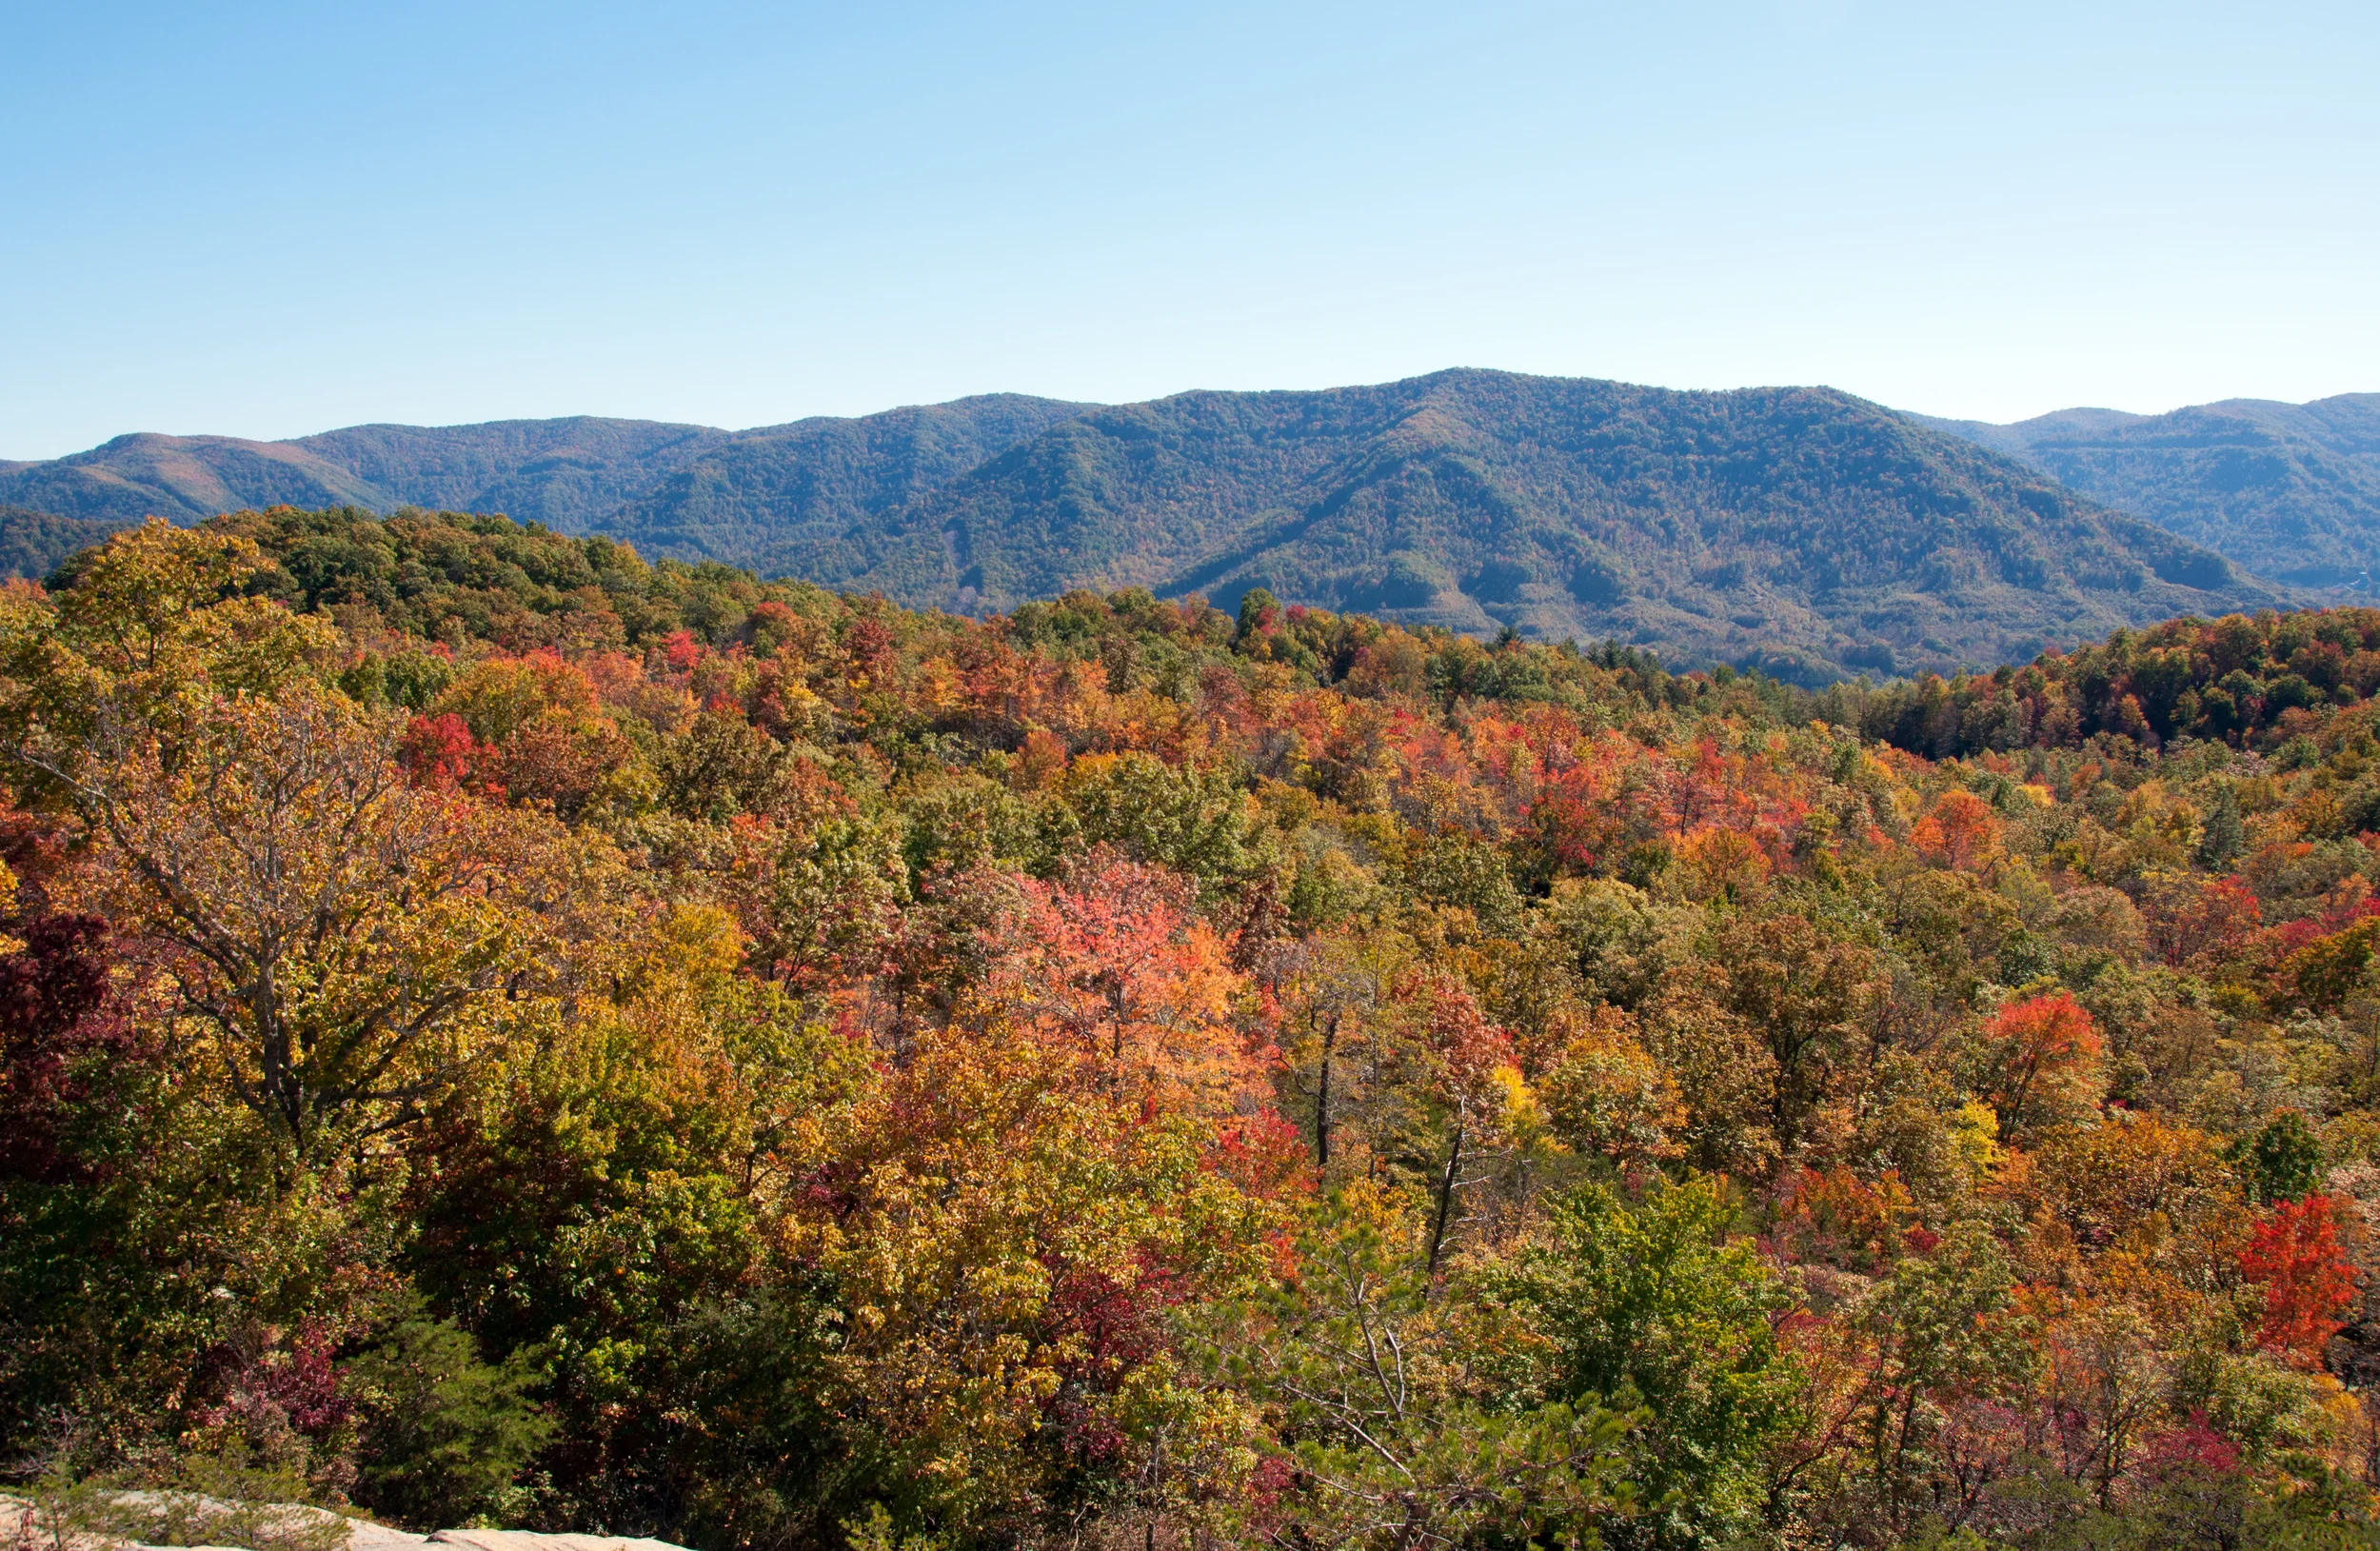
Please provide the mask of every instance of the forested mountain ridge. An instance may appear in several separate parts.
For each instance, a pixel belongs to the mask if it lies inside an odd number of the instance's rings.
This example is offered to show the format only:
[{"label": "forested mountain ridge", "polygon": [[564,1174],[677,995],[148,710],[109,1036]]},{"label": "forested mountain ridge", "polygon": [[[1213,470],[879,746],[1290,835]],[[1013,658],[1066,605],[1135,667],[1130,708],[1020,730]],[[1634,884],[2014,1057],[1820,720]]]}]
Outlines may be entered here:
[{"label": "forested mountain ridge", "polygon": [[1806,689],[1724,668],[1678,675],[1636,652],[1481,639],[1243,596],[1237,614],[1124,588],[966,619],[481,517],[280,508],[118,535],[0,599],[0,1468],[47,1543],[191,1541],[190,1498],[321,1502],[419,1527],[479,1519],[732,1551],[1221,1551],[1224,1547],[1846,1551],[2375,1551],[2380,1521],[2380,608],[2177,620],[1983,676]]},{"label": "forested mountain ridge", "polygon": [[667,473],[591,527],[628,539],[649,553],[688,560],[714,559],[773,574],[804,574],[801,563],[854,527],[946,484],[996,455],[1093,407],[1014,394],[994,394],[847,419],[821,417],[736,435]]},{"label": "forested mountain ridge", "polygon": [[784,557],[788,571],[832,586],[876,587],[911,605],[998,608],[1075,587],[1144,586],[1164,596],[1199,590],[1228,605],[1253,586],[1285,599],[1486,634],[1505,626],[1537,639],[1620,639],[1690,662],[1757,662],[1795,678],[2005,661],[2133,622],[2275,602],[2281,595],[2203,549],[2080,499],[2025,469],[1835,390],[1791,388],[1696,393],[1483,371],[1452,371],[1375,388],[1257,394],[1198,393],[1098,411],[1063,423],[880,521]]},{"label": "forested mountain ridge", "polygon": [[[824,417],[736,432],[697,426],[593,417],[499,422],[438,428],[367,424],[279,443],[209,436],[129,435],[84,453],[47,462],[0,464],[0,504],[124,527],[154,514],[186,523],[244,507],[352,506],[384,512],[407,507],[506,514],[574,533],[625,524],[659,552],[688,558],[753,558],[752,513],[798,534],[811,525],[846,523],[973,466],[990,453],[1080,408],[1020,395],[989,395],[850,419]],[[744,503],[731,517],[717,514],[722,491]],[[622,516],[641,504],[659,504],[656,516]]]},{"label": "forested mountain ridge", "polygon": [[44,462],[0,463],[0,504],[66,517],[131,526],[153,514],[185,524],[228,510],[252,506],[350,504],[377,507],[390,497],[350,469],[316,455],[295,443],[266,443],[228,437],[135,433],[117,437],[91,450]]},{"label": "forested mountain ridge", "polygon": [[2255,400],[2222,401],[2149,417],[2104,409],[2070,409],[2006,426],[1916,416],[1921,422],[2023,459],[2076,490],[2220,551],[2252,571],[2299,586],[2370,587],[2366,572],[2380,561],[2380,394],[2347,394],[2299,405]]},{"label": "forested mountain ridge", "polygon": [[580,417],[441,428],[367,425],[283,442],[143,433],[119,437],[89,451],[48,462],[0,464],[0,501],[71,517],[129,526],[153,514],[187,524],[229,510],[274,506],[351,505],[383,511],[408,506],[478,510],[513,509],[524,519],[579,527],[594,513],[610,510],[655,474],[726,440],[728,433],[699,427]]},{"label": "forested mountain ridge", "polygon": [[1083,586],[1210,595],[1227,606],[1255,586],[1287,600],[1490,634],[1618,639],[1687,662],[1755,663],[1801,681],[2002,662],[2152,619],[2282,603],[2287,595],[2169,533],[2084,501],[2028,468],[1831,388],[1692,392],[1459,369],[1391,384],[1307,392],[1200,392],[1105,408],[1004,395],[735,433],[643,422],[583,420],[446,428],[362,427],[279,445],[139,436],[64,461],[0,471],[0,498],[119,523],[152,496],[179,519],[238,505],[498,507],[569,532],[604,531],[656,556],[718,560],[972,614]]},{"label": "forested mountain ridge", "polygon": [[379,492],[378,510],[406,507],[503,513],[566,530],[582,530],[667,473],[729,443],[733,433],[698,426],[573,416],[565,419],[509,421],[443,428],[369,424],[306,437],[289,444],[346,469]]}]

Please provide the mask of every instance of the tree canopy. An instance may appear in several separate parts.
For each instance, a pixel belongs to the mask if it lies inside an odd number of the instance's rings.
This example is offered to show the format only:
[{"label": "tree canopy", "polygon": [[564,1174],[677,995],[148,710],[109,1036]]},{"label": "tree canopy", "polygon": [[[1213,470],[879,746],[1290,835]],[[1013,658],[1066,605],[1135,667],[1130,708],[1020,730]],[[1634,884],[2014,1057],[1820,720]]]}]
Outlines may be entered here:
[{"label": "tree canopy", "polygon": [[1492,641],[1243,597],[1236,610],[1083,590],[978,620],[672,562],[493,519],[279,509],[132,531],[1,596],[0,1418],[8,1470],[41,1481],[290,1491],[426,1529],[453,1517],[737,1547],[2350,1546],[2380,1543],[2380,825],[2361,799],[2380,749],[2380,618],[2356,609],[2171,622],[1995,675],[1808,690],[1756,673],[1675,673],[1636,650]]}]

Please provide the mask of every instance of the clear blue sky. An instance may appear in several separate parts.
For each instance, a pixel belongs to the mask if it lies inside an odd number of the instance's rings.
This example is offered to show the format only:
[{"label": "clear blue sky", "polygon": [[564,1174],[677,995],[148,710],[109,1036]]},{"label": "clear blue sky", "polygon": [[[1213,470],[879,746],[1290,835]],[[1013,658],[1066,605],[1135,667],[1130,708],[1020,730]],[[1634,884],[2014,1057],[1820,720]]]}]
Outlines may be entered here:
[{"label": "clear blue sky", "polygon": [[2152,410],[2230,395],[2301,399],[2380,385],[2380,5],[1993,4],[1775,0],[1731,5],[864,4],[124,4],[0,0],[0,457],[55,456],[130,429],[281,437],[372,419],[431,423],[588,412],[746,426],[1002,389],[1116,402],[1193,388],[1321,387],[1472,365],[1692,387],[1816,381],[1926,411],[2006,420],[2077,403]]}]

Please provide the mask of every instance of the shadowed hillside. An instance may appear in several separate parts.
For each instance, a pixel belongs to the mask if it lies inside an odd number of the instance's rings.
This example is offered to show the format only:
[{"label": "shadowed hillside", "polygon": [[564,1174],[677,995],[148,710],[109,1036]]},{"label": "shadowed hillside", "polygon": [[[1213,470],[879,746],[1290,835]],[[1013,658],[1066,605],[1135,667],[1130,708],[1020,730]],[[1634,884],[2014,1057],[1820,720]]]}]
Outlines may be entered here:
[{"label": "shadowed hillside", "polygon": [[66,518],[20,507],[0,506],[0,579],[22,578],[39,580],[49,575],[60,563],[83,548],[99,543],[127,525],[102,519]]}]

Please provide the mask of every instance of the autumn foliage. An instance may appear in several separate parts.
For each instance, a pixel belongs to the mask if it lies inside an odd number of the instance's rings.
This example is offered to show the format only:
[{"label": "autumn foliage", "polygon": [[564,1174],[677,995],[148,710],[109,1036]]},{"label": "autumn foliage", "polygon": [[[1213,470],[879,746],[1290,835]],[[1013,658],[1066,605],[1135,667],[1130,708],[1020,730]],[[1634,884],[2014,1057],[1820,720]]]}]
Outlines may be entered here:
[{"label": "autumn foliage", "polygon": [[731,1548],[1985,1546],[2370,1544],[2380,1507],[2380,645],[2370,610],[2175,623],[1987,676],[1808,691],[1723,668],[1681,674],[1627,648],[1485,642],[1287,605],[1080,592],[984,620],[919,612],[474,517],[277,511],[132,532],[0,599],[0,1468],[50,1494],[208,1482],[366,1509],[422,1529],[482,1520]]},{"label": "autumn foliage", "polygon": [[2341,1316],[2354,1300],[2357,1280],[2339,1244],[2336,1227],[2338,1204],[2326,1195],[2311,1195],[2298,1200],[2277,1202],[2256,1224],[2239,1258],[2240,1274],[2262,1292],[2263,1304],[2255,1337],[2259,1344],[2302,1367],[2318,1367],[2327,1342],[2342,1328]]}]

